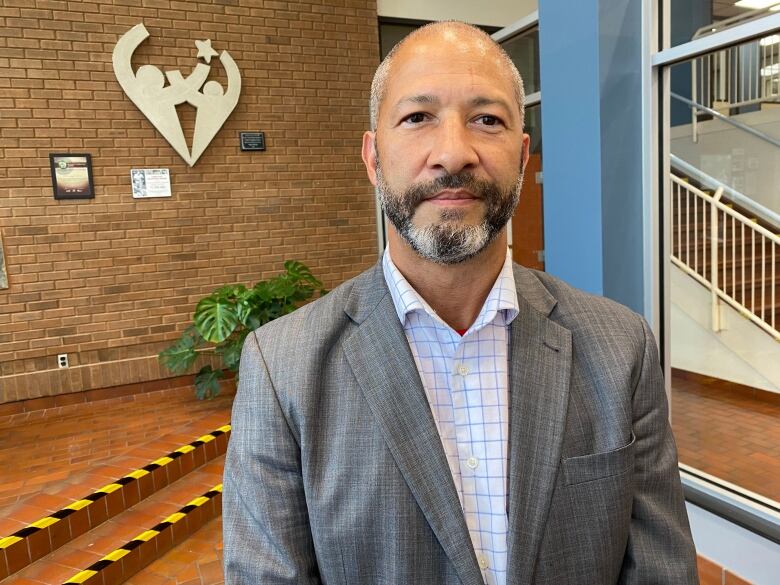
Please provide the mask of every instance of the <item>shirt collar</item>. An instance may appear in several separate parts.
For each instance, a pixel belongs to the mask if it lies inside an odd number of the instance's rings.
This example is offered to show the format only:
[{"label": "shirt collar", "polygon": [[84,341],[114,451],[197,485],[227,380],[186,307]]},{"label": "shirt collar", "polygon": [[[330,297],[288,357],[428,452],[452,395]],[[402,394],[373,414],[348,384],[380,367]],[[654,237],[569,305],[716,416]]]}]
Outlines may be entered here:
[{"label": "shirt collar", "polygon": [[[512,322],[519,312],[519,307],[510,250],[507,249],[506,259],[498,276],[487,296],[479,314],[468,331],[475,331],[490,323],[498,317],[507,325]],[[388,246],[384,251],[382,264],[384,277],[388,287],[399,319],[404,326],[406,319],[406,315],[415,311],[423,311],[435,320],[445,325],[443,321],[430,306],[409,283],[393,263]]]}]

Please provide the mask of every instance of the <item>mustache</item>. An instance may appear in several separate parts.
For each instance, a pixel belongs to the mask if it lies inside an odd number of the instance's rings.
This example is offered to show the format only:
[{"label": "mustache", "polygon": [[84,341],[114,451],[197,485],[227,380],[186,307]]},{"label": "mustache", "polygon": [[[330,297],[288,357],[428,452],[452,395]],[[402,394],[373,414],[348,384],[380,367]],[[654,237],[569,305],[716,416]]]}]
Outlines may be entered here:
[{"label": "mustache", "polygon": [[403,205],[411,210],[423,201],[432,197],[441,191],[447,189],[464,189],[481,198],[490,201],[500,194],[493,183],[479,178],[469,171],[456,174],[447,174],[426,182],[413,185],[403,193]]}]

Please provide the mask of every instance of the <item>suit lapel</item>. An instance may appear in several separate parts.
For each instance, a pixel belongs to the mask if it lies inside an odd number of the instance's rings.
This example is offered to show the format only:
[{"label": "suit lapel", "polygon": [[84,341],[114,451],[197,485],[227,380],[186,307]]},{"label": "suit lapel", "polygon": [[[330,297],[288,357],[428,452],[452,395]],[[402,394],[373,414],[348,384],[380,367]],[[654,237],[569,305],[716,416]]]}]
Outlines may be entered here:
[{"label": "suit lapel", "polygon": [[463,583],[481,583],[482,579],[447,461],[419,375],[381,271],[379,264],[370,279],[356,285],[346,311],[359,326],[344,344],[345,355],[396,463],[423,513]]},{"label": "suit lapel", "polygon": [[508,573],[513,583],[530,584],[547,518],[559,464],[568,400],[571,363],[571,332],[547,318],[557,303],[532,272],[515,265],[515,278],[518,290],[519,314],[511,325],[510,340],[510,371],[509,380],[510,402]]}]

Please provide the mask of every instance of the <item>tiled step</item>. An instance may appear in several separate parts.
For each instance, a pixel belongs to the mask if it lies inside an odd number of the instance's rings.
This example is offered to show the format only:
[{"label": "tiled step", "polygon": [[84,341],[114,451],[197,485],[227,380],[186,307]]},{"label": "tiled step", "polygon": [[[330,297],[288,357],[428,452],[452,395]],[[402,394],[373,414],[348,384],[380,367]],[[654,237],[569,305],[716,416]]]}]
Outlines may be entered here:
[{"label": "tiled step", "polygon": [[221,513],[221,485],[224,456],[220,456],[132,507],[6,579],[2,585],[35,585],[54,583],[97,585],[117,585],[125,581],[151,562],[163,555],[173,547],[181,543]]},{"label": "tiled step", "polygon": [[5,531],[0,538],[0,579],[19,571],[29,564],[116,516],[183,477],[187,477],[193,470],[224,454],[230,429],[226,424],[185,442],[185,431],[213,422],[207,418],[148,443],[89,474],[77,476],[58,490],[29,498],[26,503],[14,507],[0,525]]},{"label": "tiled step", "polygon": [[203,526],[199,531],[140,571],[124,583],[126,585],[220,585],[224,584],[222,517],[219,516]]},{"label": "tiled step", "polygon": [[[4,439],[0,442],[0,469],[2,473],[0,484],[0,538],[8,533],[1,520],[10,515],[9,507],[18,505],[31,496],[42,492],[51,494],[75,481],[81,482],[80,474],[94,474],[104,467],[122,466],[121,457],[134,455],[137,448],[157,437],[165,439],[167,435],[180,431],[184,436],[173,441],[165,447],[154,448],[152,453],[143,453],[122,469],[106,469],[106,475],[89,487],[94,489],[151,460],[229,421],[232,396],[228,391],[210,401],[195,400],[192,387],[182,387],[122,397],[0,416],[0,431]],[[85,492],[79,489],[70,499],[81,498]],[[35,517],[21,520],[33,521]]]}]

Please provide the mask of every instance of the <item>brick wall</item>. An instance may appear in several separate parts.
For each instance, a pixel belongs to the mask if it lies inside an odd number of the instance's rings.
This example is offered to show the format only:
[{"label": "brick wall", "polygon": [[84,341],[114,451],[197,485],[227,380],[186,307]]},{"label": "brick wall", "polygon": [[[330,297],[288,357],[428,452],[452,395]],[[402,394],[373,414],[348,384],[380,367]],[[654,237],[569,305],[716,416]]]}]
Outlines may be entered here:
[{"label": "brick wall", "polygon": [[[189,320],[195,301],[219,285],[232,282],[251,283],[279,272],[285,259],[301,259],[331,288],[364,269],[377,259],[373,195],[360,159],[361,134],[367,125],[368,86],[379,57],[375,0],[302,0],[298,2],[237,0],[138,2],[134,0],[84,2],[5,0],[0,5],[0,217],[10,288],[0,291],[0,403],[168,377],[157,365],[156,353],[177,337]],[[135,51],[134,67],[150,63],[164,70],[179,68],[186,77],[196,63],[195,40],[211,39],[215,50],[228,50],[242,73],[242,93],[237,107],[195,166],[190,169],[123,93],[114,76],[110,58],[118,37],[141,21],[152,35]],[[96,197],[92,200],[54,201],[47,155],[52,152],[89,152],[92,156]],[[170,168],[173,198],[133,200],[128,172],[130,168]],[[238,144],[238,131],[266,131],[266,152],[241,153]],[[181,113],[186,136],[194,124],[194,110],[186,106]],[[212,77],[227,85],[218,59],[212,59]],[[57,370],[56,354],[69,353],[71,368]]]}]

